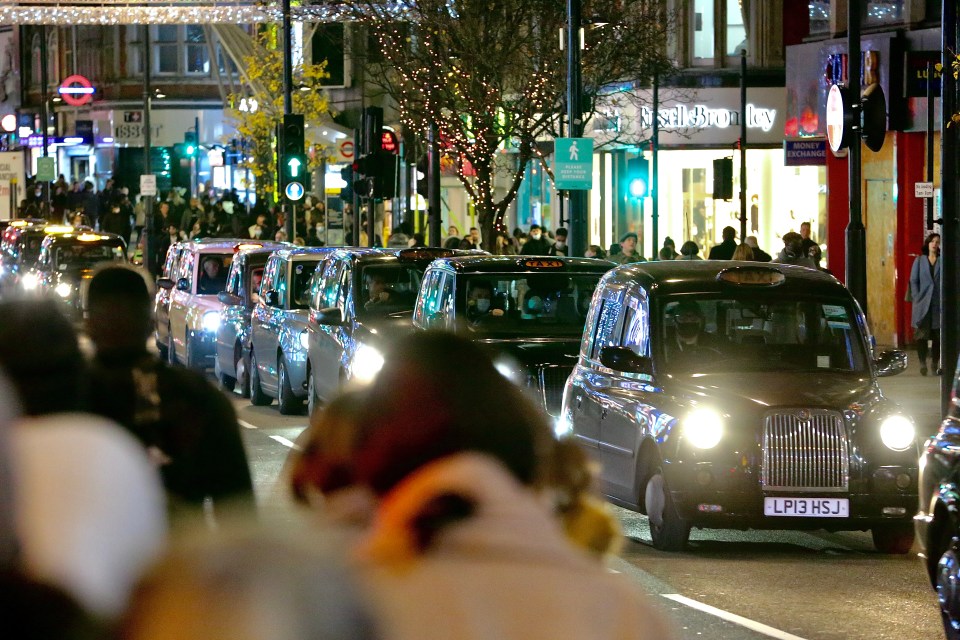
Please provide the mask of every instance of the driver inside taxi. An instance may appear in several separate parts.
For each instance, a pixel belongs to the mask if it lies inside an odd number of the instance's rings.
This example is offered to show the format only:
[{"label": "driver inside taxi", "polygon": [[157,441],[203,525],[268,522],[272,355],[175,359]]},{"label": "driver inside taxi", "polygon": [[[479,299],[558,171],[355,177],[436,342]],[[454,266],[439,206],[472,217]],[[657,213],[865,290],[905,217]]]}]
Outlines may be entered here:
[{"label": "driver inside taxi", "polygon": [[365,274],[365,281],[368,292],[368,299],[364,306],[367,308],[375,307],[378,305],[390,303],[392,294],[384,276],[376,272]]},{"label": "driver inside taxi", "polygon": [[491,309],[493,297],[493,288],[491,284],[485,281],[479,281],[471,284],[467,297],[467,315],[470,320],[476,321],[483,317],[492,316],[496,317],[503,316],[503,309]]},{"label": "driver inside taxi", "polygon": [[667,349],[669,358],[686,360],[694,356],[720,355],[716,348],[711,335],[704,331],[706,321],[702,310],[696,302],[690,301],[685,301],[677,304],[673,311],[674,338],[667,341]]},{"label": "driver inside taxi", "polygon": [[250,300],[255,304],[260,301],[259,291],[263,275],[263,269],[257,269],[252,272],[251,275]]}]

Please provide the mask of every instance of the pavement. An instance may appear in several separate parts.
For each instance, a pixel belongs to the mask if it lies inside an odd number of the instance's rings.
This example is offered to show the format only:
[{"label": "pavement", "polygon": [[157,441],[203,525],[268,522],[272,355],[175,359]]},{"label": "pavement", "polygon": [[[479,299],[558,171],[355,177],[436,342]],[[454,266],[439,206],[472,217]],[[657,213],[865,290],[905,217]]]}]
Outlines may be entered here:
[{"label": "pavement", "polygon": [[937,433],[942,417],[940,402],[940,377],[935,374],[935,370],[929,371],[927,376],[921,376],[919,368],[919,363],[915,350],[909,350],[908,355],[908,369],[899,375],[879,379],[879,384],[884,395],[899,403],[914,420],[917,427],[917,431],[922,440]]}]

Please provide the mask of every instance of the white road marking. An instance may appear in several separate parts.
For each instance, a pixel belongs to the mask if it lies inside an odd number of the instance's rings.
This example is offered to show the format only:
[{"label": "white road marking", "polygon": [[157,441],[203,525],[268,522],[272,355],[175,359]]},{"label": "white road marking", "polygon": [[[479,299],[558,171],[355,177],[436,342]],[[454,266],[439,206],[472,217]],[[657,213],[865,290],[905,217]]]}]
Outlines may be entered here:
[{"label": "white road marking", "polygon": [[238,424],[243,427],[247,429],[255,430],[259,428],[255,425],[246,421],[238,419]]},{"label": "white road marking", "polygon": [[281,436],[275,435],[270,435],[269,438],[291,449],[298,450],[299,452],[300,448],[296,444],[288,439]]},{"label": "white road marking", "polygon": [[659,594],[664,597],[678,603],[701,611],[739,625],[756,632],[778,640],[805,640],[800,637],[755,621],[677,594]]}]

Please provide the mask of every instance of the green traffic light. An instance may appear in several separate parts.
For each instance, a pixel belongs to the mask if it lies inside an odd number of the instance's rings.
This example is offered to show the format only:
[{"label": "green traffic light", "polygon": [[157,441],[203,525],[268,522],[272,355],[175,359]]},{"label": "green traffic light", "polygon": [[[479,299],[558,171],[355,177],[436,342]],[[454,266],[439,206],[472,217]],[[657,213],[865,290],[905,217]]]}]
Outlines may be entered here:
[{"label": "green traffic light", "polygon": [[299,177],[299,169],[302,163],[298,158],[294,157],[287,160],[287,164],[288,170],[290,177],[295,178]]},{"label": "green traffic light", "polygon": [[190,156],[194,155],[194,154],[196,150],[195,146],[191,145],[192,144],[187,144],[185,148],[185,151],[186,155]]}]

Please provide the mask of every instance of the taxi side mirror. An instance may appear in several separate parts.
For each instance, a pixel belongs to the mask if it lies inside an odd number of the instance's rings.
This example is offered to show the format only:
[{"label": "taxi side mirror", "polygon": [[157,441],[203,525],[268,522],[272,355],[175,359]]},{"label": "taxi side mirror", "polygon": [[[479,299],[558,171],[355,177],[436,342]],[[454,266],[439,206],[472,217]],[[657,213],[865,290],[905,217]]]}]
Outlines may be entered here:
[{"label": "taxi side mirror", "polygon": [[173,280],[169,278],[160,278],[157,282],[157,286],[163,289],[168,290],[173,289],[175,284]]},{"label": "taxi side mirror", "polygon": [[222,303],[229,306],[237,306],[243,303],[242,299],[238,296],[227,291],[223,291],[218,294],[218,300]]},{"label": "taxi side mirror", "polygon": [[906,370],[907,366],[907,352],[900,350],[881,351],[875,362],[878,377],[886,377],[896,375]]},{"label": "taxi side mirror", "polygon": [[267,291],[264,295],[264,303],[268,306],[275,307],[279,307],[279,295],[277,291],[272,289]]},{"label": "taxi side mirror", "polygon": [[176,286],[177,290],[187,292],[190,290],[190,283],[186,278],[182,278],[177,281]]},{"label": "taxi side mirror", "polygon": [[311,320],[315,323],[319,325],[341,326],[345,323],[343,314],[340,308],[336,307],[330,307],[311,312]]},{"label": "taxi side mirror", "polygon": [[651,358],[638,355],[628,348],[616,346],[601,347],[599,358],[602,365],[613,370],[622,372],[639,374],[652,375],[653,371]]}]

